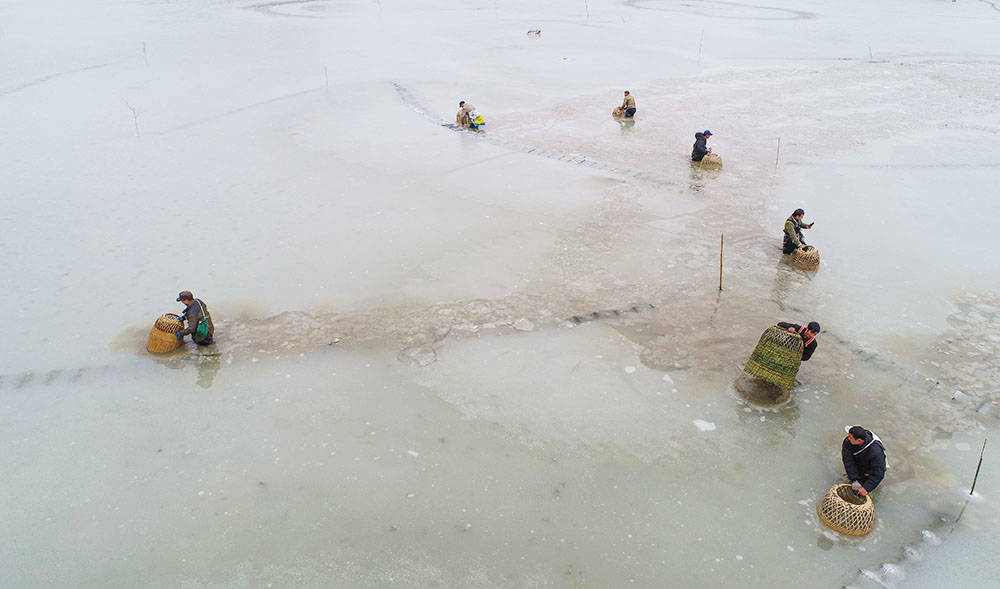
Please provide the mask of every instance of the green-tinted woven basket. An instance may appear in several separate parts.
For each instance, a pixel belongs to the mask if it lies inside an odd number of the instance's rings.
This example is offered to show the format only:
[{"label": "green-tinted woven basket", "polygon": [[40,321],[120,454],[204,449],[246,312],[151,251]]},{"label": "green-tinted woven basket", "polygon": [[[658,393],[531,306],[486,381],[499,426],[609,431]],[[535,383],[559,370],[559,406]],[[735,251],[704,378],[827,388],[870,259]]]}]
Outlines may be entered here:
[{"label": "green-tinted woven basket", "polygon": [[799,335],[776,326],[771,326],[762,335],[756,347],[744,367],[746,372],[756,377],[786,389],[790,389],[793,385],[801,362],[803,343]]}]

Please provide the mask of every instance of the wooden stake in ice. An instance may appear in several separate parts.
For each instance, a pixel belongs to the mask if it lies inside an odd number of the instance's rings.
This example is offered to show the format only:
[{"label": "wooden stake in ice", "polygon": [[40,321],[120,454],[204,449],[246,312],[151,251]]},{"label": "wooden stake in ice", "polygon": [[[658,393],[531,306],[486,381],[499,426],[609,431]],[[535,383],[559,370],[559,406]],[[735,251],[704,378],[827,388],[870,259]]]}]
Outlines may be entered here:
[{"label": "wooden stake in ice", "polygon": [[723,289],[722,285],[723,263],[724,236],[724,234],[720,234],[720,260],[719,283],[719,291],[721,292]]},{"label": "wooden stake in ice", "polygon": [[780,135],[777,140],[776,158],[775,165],[775,172],[777,172],[780,154]]},{"label": "wooden stake in ice", "polygon": [[986,444],[989,438],[985,438],[983,446],[977,467],[972,485],[970,489],[970,496],[973,495],[974,490],[982,462]]}]

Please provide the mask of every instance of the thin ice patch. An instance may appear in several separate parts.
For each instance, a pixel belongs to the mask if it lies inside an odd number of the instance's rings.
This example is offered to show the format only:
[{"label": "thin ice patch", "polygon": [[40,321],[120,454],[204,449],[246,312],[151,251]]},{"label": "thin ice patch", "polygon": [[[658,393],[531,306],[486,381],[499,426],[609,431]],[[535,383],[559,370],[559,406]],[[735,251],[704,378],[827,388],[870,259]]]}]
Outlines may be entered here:
[{"label": "thin ice patch", "polygon": [[697,420],[693,420],[694,425],[701,431],[712,431],[716,429],[716,425],[714,423],[706,421],[699,419],[695,419]]}]

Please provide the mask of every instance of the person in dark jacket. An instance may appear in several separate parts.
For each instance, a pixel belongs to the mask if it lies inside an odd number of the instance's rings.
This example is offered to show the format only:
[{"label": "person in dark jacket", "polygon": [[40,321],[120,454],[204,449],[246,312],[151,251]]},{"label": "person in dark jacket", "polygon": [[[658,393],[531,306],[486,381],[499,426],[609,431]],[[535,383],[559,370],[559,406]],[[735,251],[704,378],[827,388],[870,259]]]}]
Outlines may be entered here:
[{"label": "person in dark jacket", "polygon": [[[191,335],[194,342],[199,345],[208,345],[213,343],[214,329],[214,324],[208,309],[204,302],[199,299],[195,299],[190,291],[181,291],[176,300],[184,304],[185,308],[178,320],[181,322],[187,321],[187,327],[176,333],[177,340],[182,340],[184,336]],[[206,337],[200,338],[197,333],[197,328],[199,323],[203,317],[207,319],[209,328],[209,332]]]},{"label": "person in dark jacket", "polygon": [[695,134],[696,141],[693,146],[692,157],[691,155],[692,161],[701,161],[705,155],[711,153],[711,148],[706,147],[707,140],[712,134],[708,129],[703,132],[699,132]]},{"label": "person in dark jacket", "polygon": [[872,432],[858,425],[844,427],[848,434],[842,442],[842,458],[847,476],[852,482],[852,486],[857,493],[863,496],[867,495],[877,487],[883,479],[887,468],[885,449],[883,444],[879,437]]},{"label": "person in dark jacket", "polygon": [[793,323],[779,322],[776,325],[791,332],[799,334],[802,338],[804,346],[801,361],[807,361],[810,359],[817,347],[816,338],[821,329],[819,322],[812,321],[805,327]]},{"label": "person in dark jacket", "polygon": [[807,245],[803,238],[802,229],[808,229],[812,227],[814,223],[804,224],[802,220],[804,216],[804,209],[796,209],[786,221],[784,226],[783,241],[783,254],[791,254],[797,247],[805,250]]}]

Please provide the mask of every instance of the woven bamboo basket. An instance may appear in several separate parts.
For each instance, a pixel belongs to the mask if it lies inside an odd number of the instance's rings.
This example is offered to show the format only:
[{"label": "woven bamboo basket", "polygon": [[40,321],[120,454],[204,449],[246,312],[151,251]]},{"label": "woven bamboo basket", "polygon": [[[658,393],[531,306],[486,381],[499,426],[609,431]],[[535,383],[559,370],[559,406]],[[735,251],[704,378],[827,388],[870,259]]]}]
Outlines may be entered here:
[{"label": "woven bamboo basket", "polygon": [[823,523],[834,530],[847,535],[856,536],[864,536],[871,531],[874,521],[874,505],[870,496],[861,496],[855,493],[850,484],[839,484],[833,486],[826,494],[818,509],[818,515]]},{"label": "woven bamboo basket", "polygon": [[803,341],[799,335],[776,326],[771,326],[762,335],[758,343],[744,367],[747,373],[785,389],[789,389],[793,386],[801,361],[803,346]]},{"label": "woven bamboo basket", "polygon": [[179,315],[168,313],[160,316],[156,321],[149,335],[146,348],[149,352],[160,354],[172,351],[180,346],[181,342],[177,339],[175,334],[183,329],[183,324],[178,321]]},{"label": "woven bamboo basket", "polygon": [[710,169],[722,169],[723,166],[722,157],[714,153],[707,153],[699,163],[701,168]]},{"label": "woven bamboo basket", "polygon": [[621,107],[617,107],[613,110],[612,115],[615,117],[620,118],[624,117],[625,111]]},{"label": "woven bamboo basket", "polygon": [[813,246],[807,246],[806,250],[796,249],[793,256],[793,263],[797,269],[807,271],[813,271],[817,270],[820,263],[820,258],[818,249]]}]

